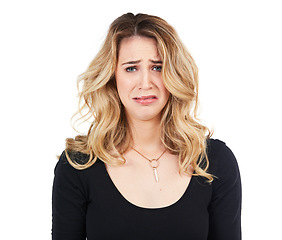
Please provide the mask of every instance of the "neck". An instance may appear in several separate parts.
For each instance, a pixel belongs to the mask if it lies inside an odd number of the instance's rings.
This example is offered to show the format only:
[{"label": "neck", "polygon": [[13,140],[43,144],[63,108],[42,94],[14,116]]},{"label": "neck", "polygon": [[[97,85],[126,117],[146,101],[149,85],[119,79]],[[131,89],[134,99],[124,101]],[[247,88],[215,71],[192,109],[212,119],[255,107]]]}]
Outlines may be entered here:
[{"label": "neck", "polygon": [[131,130],[133,141],[131,146],[141,151],[145,154],[164,150],[164,147],[160,139],[160,121],[156,120],[151,120],[153,121],[129,121],[129,125]]}]

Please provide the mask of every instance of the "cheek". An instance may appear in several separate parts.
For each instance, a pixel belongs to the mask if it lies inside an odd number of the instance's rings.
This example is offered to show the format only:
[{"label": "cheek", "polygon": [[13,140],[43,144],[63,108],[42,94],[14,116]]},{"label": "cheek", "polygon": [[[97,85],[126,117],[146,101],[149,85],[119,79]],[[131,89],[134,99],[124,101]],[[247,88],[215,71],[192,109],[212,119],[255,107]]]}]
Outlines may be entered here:
[{"label": "cheek", "polygon": [[123,102],[124,96],[126,93],[124,85],[122,81],[117,81],[117,90],[120,98]]},{"label": "cheek", "polygon": [[116,77],[116,83],[117,89],[119,96],[122,101],[129,96],[132,87],[128,78],[125,77],[127,76],[122,76],[124,75],[117,72]]},{"label": "cheek", "polygon": [[160,90],[163,94],[166,100],[169,98],[170,94],[170,93],[166,88],[162,82],[161,85],[159,87]]}]

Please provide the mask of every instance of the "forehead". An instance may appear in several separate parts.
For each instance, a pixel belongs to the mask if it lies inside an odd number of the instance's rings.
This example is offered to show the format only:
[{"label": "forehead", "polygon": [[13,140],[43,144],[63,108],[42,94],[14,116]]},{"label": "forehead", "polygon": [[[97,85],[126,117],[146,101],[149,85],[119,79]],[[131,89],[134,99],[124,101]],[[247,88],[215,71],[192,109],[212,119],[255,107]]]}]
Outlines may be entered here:
[{"label": "forehead", "polygon": [[138,36],[132,36],[134,37],[125,38],[121,41],[119,51],[118,58],[119,62],[121,60],[138,60],[155,59],[159,59],[159,56],[157,47],[157,43],[155,39],[146,37]]}]

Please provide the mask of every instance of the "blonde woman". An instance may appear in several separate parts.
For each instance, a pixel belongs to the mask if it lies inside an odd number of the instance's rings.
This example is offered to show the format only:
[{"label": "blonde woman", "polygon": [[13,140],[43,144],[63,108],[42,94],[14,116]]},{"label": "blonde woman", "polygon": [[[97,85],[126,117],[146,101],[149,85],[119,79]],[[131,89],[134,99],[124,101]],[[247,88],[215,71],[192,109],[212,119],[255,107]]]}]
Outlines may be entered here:
[{"label": "blonde woman", "polygon": [[80,77],[79,81],[83,83],[80,92],[80,112],[84,118],[92,121],[87,135],[66,140],[66,149],[60,157],[56,167],[53,188],[53,217],[52,236],[54,240],[133,239],[151,239],[236,240],[241,239],[241,185],[239,171],[236,160],[230,149],[221,141],[211,139],[209,130],[198,122],[196,117],[198,94],[198,70],[193,59],[186,49],[173,28],[161,18],[144,14],[135,15],[128,13],[119,17],[111,24],[103,46],[86,71]]}]

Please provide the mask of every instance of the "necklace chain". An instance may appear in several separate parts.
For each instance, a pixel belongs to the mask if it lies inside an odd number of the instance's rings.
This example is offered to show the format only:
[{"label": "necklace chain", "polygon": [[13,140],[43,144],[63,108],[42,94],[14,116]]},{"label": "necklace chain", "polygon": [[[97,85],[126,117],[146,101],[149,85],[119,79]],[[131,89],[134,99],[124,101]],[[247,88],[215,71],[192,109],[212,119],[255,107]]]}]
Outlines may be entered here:
[{"label": "necklace chain", "polygon": [[[158,172],[157,171],[157,167],[159,166],[159,162],[158,161],[163,155],[166,151],[165,149],[160,156],[158,158],[154,159],[150,159],[145,156],[134,148],[132,147],[130,147],[144,158],[150,162],[150,166],[154,169],[153,170],[155,177],[156,182],[159,182]],[[154,163],[155,161],[155,165]]]},{"label": "necklace chain", "polygon": [[145,156],[134,148],[132,146],[131,148],[138,153],[143,157],[149,161],[151,162],[154,161],[158,161],[166,151],[165,149],[160,156],[156,159],[150,159]]}]

